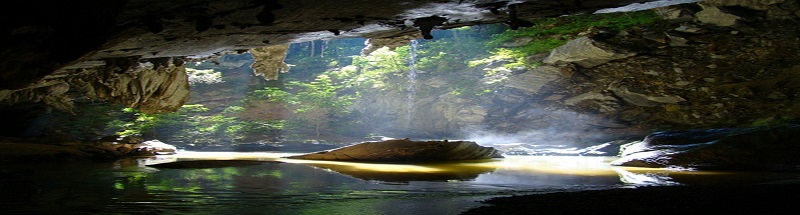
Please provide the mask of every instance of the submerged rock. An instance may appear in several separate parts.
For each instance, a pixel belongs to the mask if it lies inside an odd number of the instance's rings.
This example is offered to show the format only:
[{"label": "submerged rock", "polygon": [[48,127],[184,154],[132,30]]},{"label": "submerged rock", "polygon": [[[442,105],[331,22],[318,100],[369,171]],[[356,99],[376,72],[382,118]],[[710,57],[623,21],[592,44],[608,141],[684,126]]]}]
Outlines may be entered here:
[{"label": "submerged rock", "polygon": [[620,159],[611,162],[612,165],[656,168],[669,167],[676,167],[708,169],[749,170],[797,170],[800,165],[800,144],[800,125],[786,125],[774,127],[733,128],[719,129],[703,129],[679,131],[660,132],[649,135],[642,141],[634,142],[622,147],[620,154]]},{"label": "submerged rock", "polygon": [[485,147],[471,141],[413,141],[406,139],[400,140],[391,140],[375,142],[366,142],[337,149],[295,156],[286,157],[294,159],[323,160],[354,161],[402,162],[454,161],[455,160],[472,160],[496,158],[501,158],[500,152],[492,147]]}]

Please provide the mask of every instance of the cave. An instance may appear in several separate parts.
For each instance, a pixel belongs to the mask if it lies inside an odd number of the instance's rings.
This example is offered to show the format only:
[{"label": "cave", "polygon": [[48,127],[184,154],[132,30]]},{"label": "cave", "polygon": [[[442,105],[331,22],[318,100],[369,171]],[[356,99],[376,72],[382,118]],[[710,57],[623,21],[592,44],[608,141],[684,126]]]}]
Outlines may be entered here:
[{"label": "cave", "polygon": [[584,1],[580,0],[360,1],[279,0],[83,1],[33,1],[6,3],[0,10],[0,120],[0,207],[10,214],[92,213],[307,214],[499,214],[536,212],[549,213],[779,213],[799,209],[789,199],[800,187],[800,121],[800,1],[648,0]]}]

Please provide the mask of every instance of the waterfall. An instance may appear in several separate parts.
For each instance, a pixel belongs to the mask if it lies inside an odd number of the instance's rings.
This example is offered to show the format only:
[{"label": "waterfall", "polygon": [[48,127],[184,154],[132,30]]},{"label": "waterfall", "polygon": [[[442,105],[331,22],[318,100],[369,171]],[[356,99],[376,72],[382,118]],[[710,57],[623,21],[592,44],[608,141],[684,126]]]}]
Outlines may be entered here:
[{"label": "waterfall", "polygon": [[409,70],[407,75],[408,79],[407,92],[408,90],[407,101],[407,116],[408,126],[412,125],[412,117],[415,100],[416,92],[416,79],[417,77],[416,62],[418,42],[417,40],[411,40],[411,46],[409,52]]}]

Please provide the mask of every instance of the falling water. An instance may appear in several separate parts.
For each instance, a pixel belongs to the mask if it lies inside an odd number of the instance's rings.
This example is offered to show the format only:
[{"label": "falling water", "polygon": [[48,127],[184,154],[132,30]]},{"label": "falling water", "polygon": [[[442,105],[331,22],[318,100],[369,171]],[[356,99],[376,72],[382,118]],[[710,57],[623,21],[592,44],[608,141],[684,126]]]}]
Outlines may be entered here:
[{"label": "falling water", "polygon": [[408,79],[408,84],[407,88],[408,92],[407,99],[407,108],[408,106],[407,117],[409,127],[412,123],[412,116],[414,104],[416,93],[416,76],[417,78],[416,62],[418,42],[417,40],[411,40],[411,46],[409,52],[409,70],[407,75]]}]

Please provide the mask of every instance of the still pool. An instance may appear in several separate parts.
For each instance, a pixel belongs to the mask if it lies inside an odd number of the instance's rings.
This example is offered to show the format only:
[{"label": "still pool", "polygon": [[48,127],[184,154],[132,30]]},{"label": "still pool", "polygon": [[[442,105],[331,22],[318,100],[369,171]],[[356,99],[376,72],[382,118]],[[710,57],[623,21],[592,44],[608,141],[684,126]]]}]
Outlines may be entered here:
[{"label": "still pool", "polygon": [[[616,157],[546,156],[508,156],[502,159],[462,162],[418,164],[386,164],[296,160],[280,158],[294,154],[276,153],[189,152],[185,151],[175,155],[125,159],[110,163],[67,162],[63,163],[21,163],[0,165],[0,206],[4,214],[278,214],[457,214],[481,205],[480,200],[501,196],[647,186],[659,186],[778,183],[800,179],[800,173],[754,173],[694,171],[682,169],[658,169],[614,167],[607,164]],[[146,165],[177,161],[210,159],[279,161],[250,166],[195,169],[158,169]]]}]

